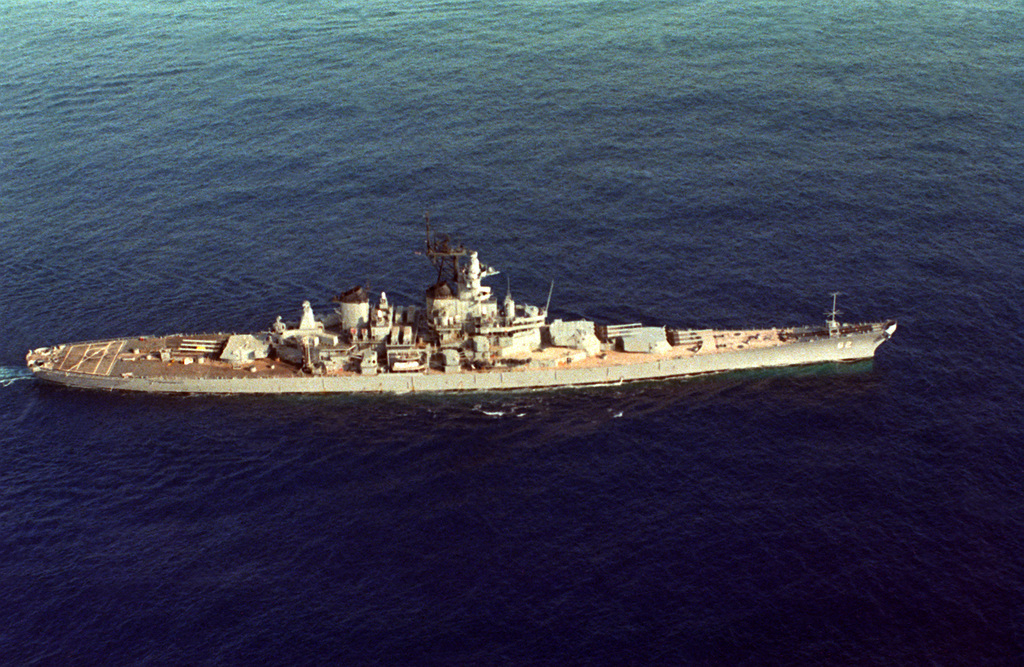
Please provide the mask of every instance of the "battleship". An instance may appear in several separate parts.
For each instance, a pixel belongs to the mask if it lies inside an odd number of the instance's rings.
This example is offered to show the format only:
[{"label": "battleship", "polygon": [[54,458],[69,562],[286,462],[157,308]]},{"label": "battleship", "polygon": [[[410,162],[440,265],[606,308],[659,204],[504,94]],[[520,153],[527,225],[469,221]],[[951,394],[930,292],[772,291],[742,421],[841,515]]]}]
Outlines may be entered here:
[{"label": "battleship", "polygon": [[482,263],[476,252],[428,229],[424,254],[438,272],[421,305],[393,305],[383,291],[373,301],[366,287],[354,287],[333,298],[334,311],[317,315],[306,300],[296,321],[277,319],[265,330],[252,333],[221,333],[144,336],[62,344],[30,350],[25,363],[38,380],[78,388],[123,391],[195,394],[382,393],[522,390],[604,385],[669,379],[742,370],[857,361],[873,358],[876,349],[896,332],[895,320],[853,324],[839,323],[835,294],[824,324],[815,326],[735,330],[681,329],[637,323],[601,324],[586,320],[548,320],[551,292],[544,307],[516,302],[508,289],[501,303],[482,281],[498,272]]}]

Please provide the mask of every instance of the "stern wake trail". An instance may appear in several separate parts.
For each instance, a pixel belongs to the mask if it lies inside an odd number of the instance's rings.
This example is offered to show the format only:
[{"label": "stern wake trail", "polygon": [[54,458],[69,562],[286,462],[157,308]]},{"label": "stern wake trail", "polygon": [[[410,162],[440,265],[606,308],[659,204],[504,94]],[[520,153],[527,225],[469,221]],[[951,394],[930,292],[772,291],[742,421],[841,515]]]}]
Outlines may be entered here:
[{"label": "stern wake trail", "polygon": [[[0,366],[0,387],[8,387],[19,381],[28,380],[32,380],[34,376],[28,368],[15,366]],[[21,424],[29,415],[33,410],[36,404],[35,394],[29,391],[29,400],[18,416],[8,423],[15,426]]]},{"label": "stern wake trail", "polygon": [[33,378],[31,371],[23,367],[18,367],[0,366],[0,386],[5,387],[22,380],[29,380]]}]

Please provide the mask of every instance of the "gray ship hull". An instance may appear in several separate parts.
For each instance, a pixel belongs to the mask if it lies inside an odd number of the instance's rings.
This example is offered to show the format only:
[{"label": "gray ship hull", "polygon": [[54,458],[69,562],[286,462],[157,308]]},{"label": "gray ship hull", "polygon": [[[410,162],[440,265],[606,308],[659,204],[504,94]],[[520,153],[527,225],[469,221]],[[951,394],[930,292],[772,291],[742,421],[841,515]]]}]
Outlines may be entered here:
[{"label": "gray ship hull", "polygon": [[359,285],[333,298],[335,310],[318,318],[309,301],[304,301],[298,322],[279,318],[265,331],[253,333],[178,334],[64,344],[30,351],[25,358],[29,368],[41,380],[77,388],[184,394],[267,394],[483,392],[609,385],[754,369],[871,359],[877,347],[894,333],[897,323],[840,324],[835,295],[824,326],[741,330],[677,329],[633,323],[602,325],[586,320],[548,322],[548,306],[517,303],[509,288],[501,304],[482,280],[498,272],[480,261],[477,253],[431,232],[428,224],[425,254],[437,271],[437,280],[425,290],[423,305],[396,305],[382,292],[376,301]]},{"label": "gray ship hull", "polygon": [[[667,354],[639,354],[622,363],[564,363],[550,367],[451,372],[422,372],[328,375],[295,374],[266,376],[255,374],[229,376],[121,372],[115,355],[105,367],[102,355],[89,372],[29,364],[37,379],[76,388],[178,394],[302,394],[369,393],[398,394],[429,392],[481,392],[609,385],[632,382],[659,380],[743,370],[838,362],[852,362],[872,358],[877,347],[891,336],[895,329],[895,322],[862,326],[858,332],[828,336],[809,336],[772,346],[729,350],[683,356]],[[130,339],[85,344],[98,349],[122,349]]]}]

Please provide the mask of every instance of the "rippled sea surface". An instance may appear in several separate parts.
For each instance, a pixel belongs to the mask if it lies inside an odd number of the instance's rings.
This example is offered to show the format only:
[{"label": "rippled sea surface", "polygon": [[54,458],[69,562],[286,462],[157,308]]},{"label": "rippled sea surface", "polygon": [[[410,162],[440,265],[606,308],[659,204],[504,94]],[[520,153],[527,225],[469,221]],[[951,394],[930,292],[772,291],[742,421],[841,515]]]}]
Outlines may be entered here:
[{"label": "rippled sea surface", "polygon": [[[0,407],[0,660],[14,664],[1020,664],[1024,659],[1024,308],[1024,10],[1017,1],[426,2],[114,1],[0,3]],[[416,303],[432,276],[419,250],[424,213],[505,273],[490,284],[541,304],[554,280],[553,315],[698,327],[817,323],[836,290],[848,321],[899,318],[900,329],[872,363],[591,390],[431,397],[166,397],[83,392],[38,385],[21,369],[26,349],[67,341],[149,333],[260,329],[309,298],[320,309],[337,290],[366,282],[399,303]]]}]

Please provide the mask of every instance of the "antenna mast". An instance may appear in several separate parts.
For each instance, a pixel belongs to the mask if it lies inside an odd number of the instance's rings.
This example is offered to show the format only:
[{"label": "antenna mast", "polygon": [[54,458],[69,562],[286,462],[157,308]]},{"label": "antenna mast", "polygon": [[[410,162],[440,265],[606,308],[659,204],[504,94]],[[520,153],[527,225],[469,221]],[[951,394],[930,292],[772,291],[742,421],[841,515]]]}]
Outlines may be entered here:
[{"label": "antenna mast", "polygon": [[442,235],[436,239],[429,225],[429,212],[426,216],[426,230],[427,236],[425,254],[438,271],[437,284],[450,280],[459,281],[459,258],[469,253],[461,244],[453,244],[448,235]]},{"label": "antenna mast", "polygon": [[837,309],[837,297],[843,294],[840,292],[832,292],[831,294],[833,299],[831,311],[825,311],[826,319],[826,323],[830,336],[834,336],[838,335],[840,326],[837,318],[842,312]]}]

